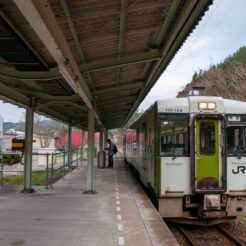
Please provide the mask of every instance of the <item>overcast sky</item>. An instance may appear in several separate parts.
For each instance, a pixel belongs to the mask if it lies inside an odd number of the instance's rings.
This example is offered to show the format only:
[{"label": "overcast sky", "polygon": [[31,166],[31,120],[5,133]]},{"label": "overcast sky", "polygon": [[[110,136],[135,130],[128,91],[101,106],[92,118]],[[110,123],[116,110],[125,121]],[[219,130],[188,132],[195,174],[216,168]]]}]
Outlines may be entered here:
[{"label": "overcast sky", "polygon": [[213,4],[202,20],[178,52],[166,70],[162,75],[140,106],[140,109],[146,109],[156,101],[156,100],[176,97],[178,92],[188,83],[190,82],[193,74],[201,69],[207,69],[212,64],[216,64],[224,60],[228,56],[232,54],[242,46],[246,45],[246,17],[245,19],[246,4],[246,0],[215,0]]},{"label": "overcast sky", "polygon": [[[188,83],[190,82],[195,71],[208,68],[212,64],[216,64],[224,60],[228,56],[232,54],[242,46],[246,45],[246,30],[245,32],[246,22],[245,14],[246,6],[246,0],[215,0],[213,4],[202,20],[178,52],[166,70],[162,75],[140,106],[140,109],[146,109],[158,99],[172,98],[176,97],[177,93]],[[23,118],[23,112],[24,110],[12,105],[0,102],[0,115],[7,121],[17,122]]]}]

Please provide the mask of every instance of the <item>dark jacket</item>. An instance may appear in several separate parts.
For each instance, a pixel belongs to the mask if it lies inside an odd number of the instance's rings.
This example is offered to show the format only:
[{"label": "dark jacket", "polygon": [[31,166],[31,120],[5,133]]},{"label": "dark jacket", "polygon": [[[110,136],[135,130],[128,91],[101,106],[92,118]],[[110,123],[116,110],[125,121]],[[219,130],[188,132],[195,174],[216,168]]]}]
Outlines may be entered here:
[{"label": "dark jacket", "polygon": [[108,148],[105,148],[105,150],[108,150],[108,155],[114,155],[114,154],[113,150],[115,145],[111,142],[109,143],[108,144]]}]

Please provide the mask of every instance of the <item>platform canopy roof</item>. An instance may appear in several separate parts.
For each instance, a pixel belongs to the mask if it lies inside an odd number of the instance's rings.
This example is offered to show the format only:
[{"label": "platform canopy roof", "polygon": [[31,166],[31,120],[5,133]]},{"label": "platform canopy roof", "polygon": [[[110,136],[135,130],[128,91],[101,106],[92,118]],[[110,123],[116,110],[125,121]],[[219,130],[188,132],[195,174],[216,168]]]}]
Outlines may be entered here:
[{"label": "platform canopy roof", "polygon": [[95,108],[97,121],[107,129],[124,126],[167,66],[187,37],[198,23],[211,3],[210,0],[89,0],[0,0],[0,93],[1,99],[23,106],[32,106],[37,111],[72,125],[82,127],[87,127],[87,108]]}]

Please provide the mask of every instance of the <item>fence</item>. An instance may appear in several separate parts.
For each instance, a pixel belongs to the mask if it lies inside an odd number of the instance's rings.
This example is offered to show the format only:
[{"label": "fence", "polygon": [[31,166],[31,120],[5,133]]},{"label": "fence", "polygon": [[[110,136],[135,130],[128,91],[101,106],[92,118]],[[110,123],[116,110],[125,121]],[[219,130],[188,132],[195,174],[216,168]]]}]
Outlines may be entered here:
[{"label": "fence", "polygon": [[[57,180],[62,177],[68,172],[71,172],[74,168],[79,166],[79,160],[82,164],[83,149],[74,149],[72,152],[72,157],[70,163],[68,160],[68,151],[55,152],[49,153],[32,153],[32,159],[40,159],[42,162],[42,166],[37,166],[37,165],[33,167],[32,176],[32,185],[44,185],[46,189],[53,188],[52,184]],[[20,163],[11,166],[3,164],[4,155],[8,155],[12,153],[2,153],[0,156],[1,160],[0,167],[0,186],[2,187],[6,184],[10,184],[21,185],[24,183],[23,179],[24,169],[24,165]],[[40,163],[40,161],[37,162]]]}]

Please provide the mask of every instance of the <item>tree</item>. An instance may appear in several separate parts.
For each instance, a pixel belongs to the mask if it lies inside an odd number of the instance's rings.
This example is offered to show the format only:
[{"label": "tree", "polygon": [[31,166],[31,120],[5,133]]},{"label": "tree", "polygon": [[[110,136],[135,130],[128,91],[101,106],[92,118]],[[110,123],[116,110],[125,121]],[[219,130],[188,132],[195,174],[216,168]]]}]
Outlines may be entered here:
[{"label": "tree", "polygon": [[246,101],[246,47],[241,47],[236,53],[231,56],[227,58],[221,63],[215,66],[215,65],[211,66],[207,71],[200,72],[194,74],[192,80],[183,90],[179,92],[177,97],[187,96],[189,91],[194,87],[202,84],[205,88],[205,95],[212,96],[220,96],[224,98],[237,100]]},{"label": "tree", "polygon": [[41,148],[45,148],[49,147],[50,144],[52,139],[56,136],[58,132],[62,131],[64,125],[54,120],[49,119],[39,114],[35,113],[34,116],[34,133],[36,133],[39,139]]}]

